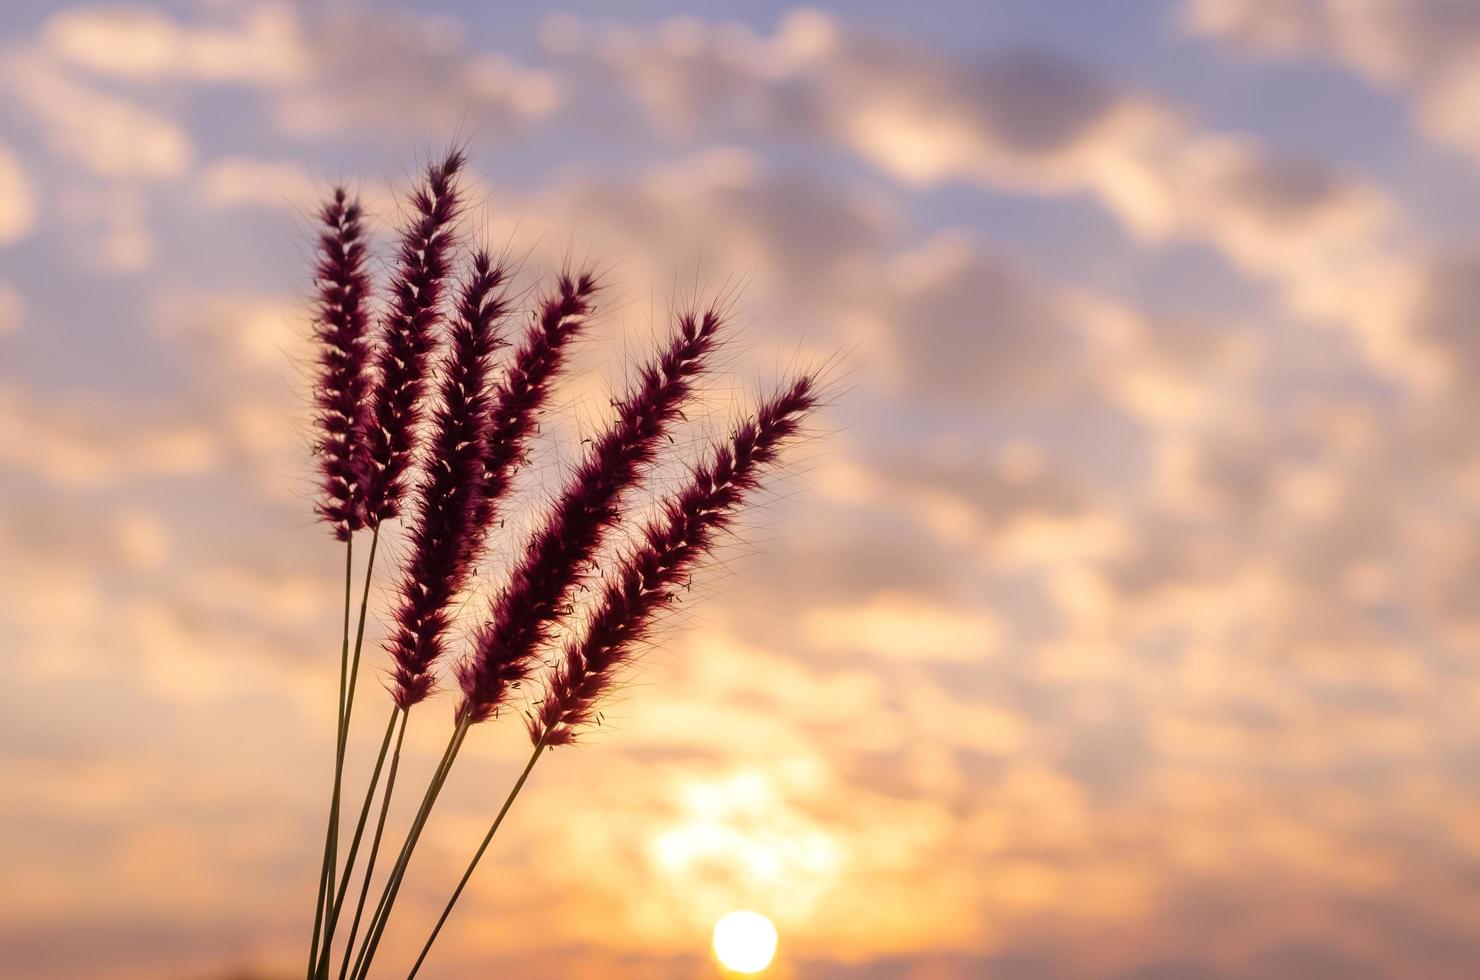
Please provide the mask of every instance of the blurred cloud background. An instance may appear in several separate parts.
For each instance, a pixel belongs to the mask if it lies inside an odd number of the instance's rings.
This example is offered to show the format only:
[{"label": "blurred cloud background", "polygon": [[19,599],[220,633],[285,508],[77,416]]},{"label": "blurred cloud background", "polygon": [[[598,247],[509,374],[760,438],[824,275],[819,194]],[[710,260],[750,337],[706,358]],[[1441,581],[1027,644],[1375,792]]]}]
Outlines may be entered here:
[{"label": "blurred cloud background", "polygon": [[[290,977],[303,955],[331,748],[340,551],[312,520],[303,395],[310,208],[331,180],[348,178],[389,225],[406,179],[456,132],[469,139],[480,196],[468,226],[527,258],[530,280],[572,254],[616,261],[617,287],[585,360],[601,384],[572,389],[552,460],[569,460],[676,295],[745,278],[736,390],[716,392],[710,432],[789,364],[845,348],[849,386],[743,552],[733,551],[590,743],[542,764],[447,930],[426,976],[709,977],[711,925],[738,907],[766,912],[781,932],[776,977],[1188,980],[1471,976],[1480,954],[1480,395],[1480,7],[1440,0],[867,1],[802,9],[779,3],[314,4],[252,0],[80,5],[8,0],[0,14],[0,950],[12,977]],[[422,936],[527,749],[517,723],[477,731],[407,885],[385,960],[399,965]],[[429,771],[446,733],[445,699],[411,727],[408,767]],[[558,484],[554,462],[524,482],[532,504]],[[362,766],[382,708],[362,701]]]}]

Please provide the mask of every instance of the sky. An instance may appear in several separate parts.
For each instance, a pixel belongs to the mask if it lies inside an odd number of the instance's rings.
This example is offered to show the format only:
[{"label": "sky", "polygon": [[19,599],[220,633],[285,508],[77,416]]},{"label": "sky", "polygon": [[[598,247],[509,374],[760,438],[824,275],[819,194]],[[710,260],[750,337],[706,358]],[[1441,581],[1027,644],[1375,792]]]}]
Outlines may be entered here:
[{"label": "sky", "polygon": [[[777,924],[776,978],[923,980],[1464,978],[1480,956],[1480,396],[1480,8],[1447,0],[1204,0],[1056,2],[490,4],[226,0],[118,5],[10,0],[0,12],[0,706],[0,953],[7,977],[276,980],[302,969],[331,763],[343,552],[314,516],[308,383],[313,206],[339,180],[363,196],[384,259],[397,227],[399,193],[455,138],[471,154],[466,236],[519,256],[531,290],[570,260],[609,269],[602,307],[518,488],[519,507],[462,607],[461,637],[631,373],[687,298],[737,294],[737,327],[720,374],[633,509],[656,503],[692,454],[797,365],[830,364],[830,403],[583,743],[542,759],[421,976],[716,978],[709,931],[724,913],[752,908]],[[379,962],[388,975],[409,961],[529,750],[520,723],[476,728],[419,850]],[[362,786],[384,714],[386,592],[374,592],[350,778]],[[403,771],[423,781],[441,752],[455,699],[445,691],[410,724]],[[380,582],[406,549],[393,530]]]}]

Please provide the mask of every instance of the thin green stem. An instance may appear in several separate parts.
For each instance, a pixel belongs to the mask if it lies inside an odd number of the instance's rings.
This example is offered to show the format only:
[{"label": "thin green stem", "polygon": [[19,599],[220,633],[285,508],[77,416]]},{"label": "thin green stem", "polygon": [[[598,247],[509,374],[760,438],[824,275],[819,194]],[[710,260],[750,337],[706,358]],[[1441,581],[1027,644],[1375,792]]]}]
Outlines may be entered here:
[{"label": "thin green stem", "polygon": [[[315,962],[327,959],[327,950],[331,943],[337,910],[336,894],[342,893],[343,887],[336,889],[340,816],[343,787],[343,773],[364,636],[369,594],[372,581],[380,529],[378,524],[373,528],[370,548],[366,564],[352,662],[348,658],[349,591],[346,592],[345,634],[346,648],[342,657],[341,684],[341,708],[338,729],[335,776],[331,804],[331,816],[327,857],[324,926],[323,957],[316,949],[308,977],[312,980]],[[350,868],[347,864],[344,877],[349,877]],[[388,742],[390,733],[388,728],[386,738]]]},{"label": "thin green stem", "polygon": [[[335,794],[337,798],[339,777],[343,754],[342,746],[343,712],[346,690],[349,647],[349,624],[352,589],[352,536],[346,539],[345,566],[345,594],[338,704],[336,714],[336,763]],[[325,844],[315,908],[315,920],[305,980],[312,980],[314,965],[318,957],[320,938],[324,923],[327,896],[329,892],[329,869],[333,861],[334,829],[337,822],[337,808],[331,800],[331,810],[325,836]]]},{"label": "thin green stem", "polygon": [[373,802],[386,756],[396,729],[396,724],[402,713],[398,706],[393,705],[352,840],[342,873],[337,893],[330,907],[315,975],[320,978],[327,976],[334,934],[346,896],[371,806]]},{"label": "thin green stem", "polygon": [[380,527],[378,523],[373,529],[358,619],[354,649],[348,676],[348,690],[345,698],[342,719],[343,740],[347,740],[353,710],[365,630],[369,592],[378,546]]},{"label": "thin green stem", "polygon": [[360,954],[362,962],[356,964],[356,980],[362,980],[368,973],[382,937],[417,843],[459,751],[469,723],[460,720],[438,767],[431,779],[426,793],[385,886]]},{"label": "thin green stem", "polygon": [[546,747],[542,734],[521,774],[508,795],[492,824],[470,862],[461,879],[431,932],[408,976],[408,980],[412,980],[416,976],[444,925],[513,803]]},{"label": "thin green stem", "polygon": [[403,712],[403,718],[388,773],[377,824],[365,870],[350,933],[347,938],[338,980],[345,980],[350,962],[377,860],[388,812],[394,789],[405,732],[409,721],[409,708]]},{"label": "thin green stem", "polygon": [[366,935],[354,973],[355,980],[365,980],[392,911],[411,858],[421,834],[460,749],[471,723],[471,714],[466,714],[458,722],[438,770],[433,775],[416,818],[409,829],[396,863],[385,885],[376,914]]},{"label": "thin green stem", "polygon": [[[362,968],[368,972],[366,960],[373,933],[385,910],[392,884],[407,854],[407,845],[418,821],[427,810],[428,802],[444,773],[457,741],[458,733],[455,729],[429,780],[429,784],[424,796],[390,871],[377,902],[350,974],[352,979],[361,976]],[[350,955],[347,948],[346,956]]]}]

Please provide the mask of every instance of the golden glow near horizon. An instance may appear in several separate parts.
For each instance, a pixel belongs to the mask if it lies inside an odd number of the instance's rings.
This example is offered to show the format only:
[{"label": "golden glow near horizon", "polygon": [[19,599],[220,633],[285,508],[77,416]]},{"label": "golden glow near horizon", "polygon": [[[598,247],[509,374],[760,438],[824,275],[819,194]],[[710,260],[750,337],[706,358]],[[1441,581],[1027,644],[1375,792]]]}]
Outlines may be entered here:
[{"label": "golden glow near horizon", "polygon": [[716,923],[713,934],[713,946],[715,954],[722,966],[737,973],[750,974],[758,973],[770,966],[777,947],[778,937],[776,928],[768,918],[756,912],[742,910],[727,914]]}]

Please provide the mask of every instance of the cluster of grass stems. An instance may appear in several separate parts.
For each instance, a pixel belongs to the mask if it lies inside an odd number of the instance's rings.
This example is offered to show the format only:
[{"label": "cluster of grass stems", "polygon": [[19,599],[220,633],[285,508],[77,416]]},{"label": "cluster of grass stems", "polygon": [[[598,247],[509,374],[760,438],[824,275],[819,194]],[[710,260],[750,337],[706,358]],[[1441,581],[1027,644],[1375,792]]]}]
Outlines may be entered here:
[{"label": "cluster of grass stems", "polygon": [[[345,547],[345,580],[334,772],[306,973],[307,980],[362,980],[369,975],[419,840],[471,729],[498,716],[527,682],[542,692],[524,713],[533,749],[407,975],[415,977],[511,807],[546,750],[576,741],[673,600],[818,401],[816,375],[799,374],[755,407],[751,415],[689,464],[684,484],[640,524],[631,507],[712,361],[728,324],[723,304],[679,311],[669,338],[637,372],[606,429],[588,441],[541,523],[521,545],[471,637],[453,638],[455,606],[480,567],[491,531],[503,525],[503,508],[573,344],[584,332],[603,284],[594,270],[565,270],[535,296],[516,339],[507,337],[519,308],[507,262],[465,243],[459,230],[463,154],[456,150],[429,166],[411,193],[388,283],[377,297],[361,206],[341,187],[320,209],[316,268],[316,454],[321,476],[318,512]],[[390,707],[375,762],[344,846],[345,760],[359,684],[368,604],[383,524],[402,521],[408,547],[396,575],[388,653]],[[448,742],[394,855],[374,901],[370,901],[411,711],[436,691],[439,673],[455,678],[458,695]],[[355,612],[355,543],[368,537],[368,551]],[[615,531],[629,542],[600,568],[596,560]],[[585,590],[596,595],[588,614],[576,623],[574,596]],[[445,663],[455,638],[466,643],[455,664]]]}]

